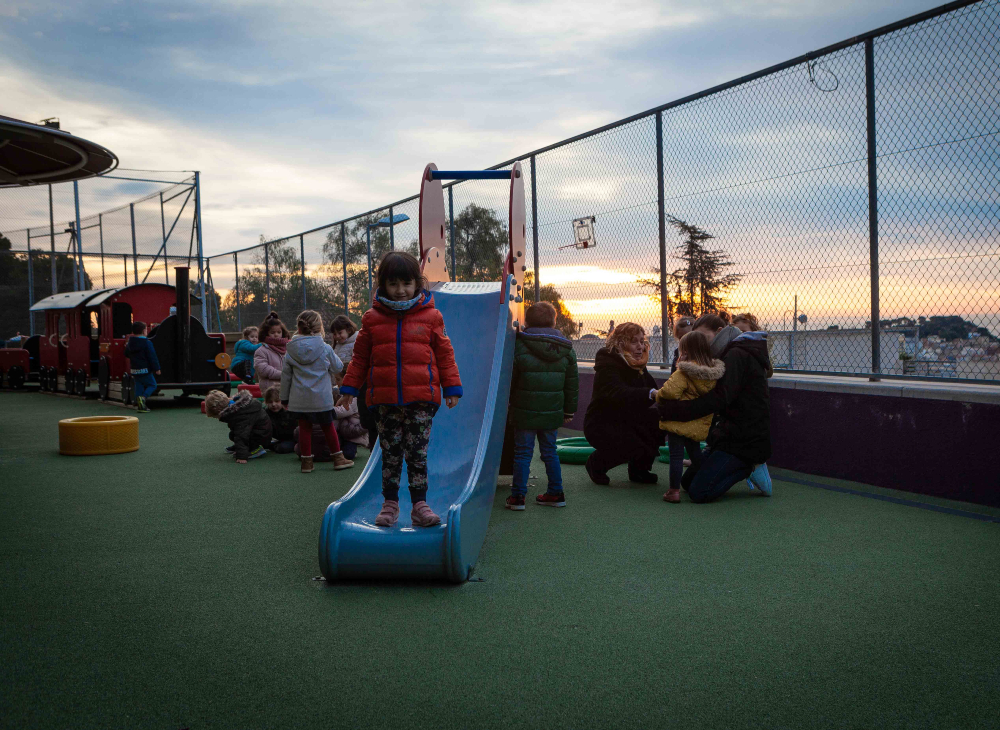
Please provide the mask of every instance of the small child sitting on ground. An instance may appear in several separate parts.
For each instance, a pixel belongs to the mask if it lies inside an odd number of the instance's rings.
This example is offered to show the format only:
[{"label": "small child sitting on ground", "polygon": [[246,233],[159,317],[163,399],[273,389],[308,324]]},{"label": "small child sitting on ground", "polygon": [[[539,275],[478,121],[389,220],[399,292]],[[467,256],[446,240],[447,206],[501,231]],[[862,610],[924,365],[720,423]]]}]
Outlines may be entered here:
[{"label": "small child sitting on ground", "polygon": [[234,355],[230,369],[236,375],[245,383],[255,383],[254,359],[255,353],[262,345],[258,340],[258,328],[250,325],[242,330],[243,339],[236,341],[234,348]]},{"label": "small child sitting on ground", "polygon": [[281,402],[279,386],[272,386],[263,393],[266,412],[271,422],[272,432],[272,443],[266,448],[278,454],[288,454],[294,451],[296,443],[295,430],[297,423],[296,419]]},{"label": "small child sitting on ground", "polygon": [[514,460],[511,496],[506,499],[506,508],[517,511],[524,510],[528,476],[536,438],[548,480],[547,492],[536,496],[536,504],[561,507],[566,505],[562,484],[560,463],[556,451],[557,429],[574,417],[578,400],[578,366],[572,344],[555,326],[557,312],[552,304],[542,301],[529,306],[525,314],[525,329],[517,334],[514,358],[510,406],[511,421],[514,427]]},{"label": "small child sitting on ground", "polygon": [[265,446],[271,443],[271,422],[260,403],[254,399],[248,391],[240,391],[233,401],[220,390],[210,390],[205,399],[206,415],[229,425],[230,430],[229,437],[235,444],[225,450],[234,454],[237,463],[244,464],[250,459],[257,458],[265,454]]},{"label": "small child sitting on ground", "polygon": [[[676,370],[658,392],[656,398],[658,402],[670,400],[692,400],[711,391],[725,372],[724,362],[712,357],[711,346],[707,337],[700,332],[690,332],[681,338],[679,346],[679,356]],[[666,502],[680,503],[680,485],[683,467],[683,457],[685,448],[696,468],[702,461],[700,442],[707,438],[713,415],[708,415],[689,422],[661,421],[659,425],[662,430],[667,430],[670,456],[670,487],[663,497]]]}]

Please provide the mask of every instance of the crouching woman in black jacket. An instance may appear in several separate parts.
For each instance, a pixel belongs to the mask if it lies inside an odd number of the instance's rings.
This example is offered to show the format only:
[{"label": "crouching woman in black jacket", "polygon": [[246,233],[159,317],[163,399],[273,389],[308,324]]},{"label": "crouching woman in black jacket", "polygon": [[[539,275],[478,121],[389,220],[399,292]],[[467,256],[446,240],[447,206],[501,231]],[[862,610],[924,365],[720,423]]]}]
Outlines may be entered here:
[{"label": "crouching woman in black jacket", "polygon": [[715,500],[738,482],[750,477],[755,465],[765,463],[771,454],[768,377],[770,365],[766,332],[747,332],[734,339],[726,348],[722,356],[726,372],[711,392],[692,400],[663,402],[656,405],[661,419],[671,421],[689,421],[714,413],[715,417],[707,440],[708,448],[699,468],[690,467],[682,478],[682,485],[688,492],[692,502],[701,503]]},{"label": "crouching woman in black jacket", "polygon": [[630,481],[649,484],[657,482],[657,476],[650,469],[665,439],[665,432],[659,429],[657,413],[650,409],[658,387],[646,368],[649,346],[642,327],[633,323],[624,323],[617,326],[609,336],[605,347],[600,349],[595,356],[595,375],[592,398],[585,414],[584,431],[587,440],[596,449],[586,463],[587,472],[594,484],[609,485],[608,469],[627,462]]}]

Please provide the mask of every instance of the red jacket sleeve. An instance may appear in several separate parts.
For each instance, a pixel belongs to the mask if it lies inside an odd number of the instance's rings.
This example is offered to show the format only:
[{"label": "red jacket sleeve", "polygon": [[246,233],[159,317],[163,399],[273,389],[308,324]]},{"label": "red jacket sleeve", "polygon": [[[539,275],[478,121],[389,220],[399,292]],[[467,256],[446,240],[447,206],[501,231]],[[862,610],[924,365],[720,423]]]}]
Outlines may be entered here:
[{"label": "red jacket sleeve", "polygon": [[463,391],[460,376],[451,342],[445,333],[443,317],[438,311],[437,321],[434,326],[432,344],[437,362],[438,373],[442,388],[442,395],[446,397],[451,396],[462,397]]},{"label": "red jacket sleeve", "polygon": [[[355,341],[353,355],[340,388],[341,394],[357,396],[368,375],[371,357],[372,344],[370,331],[371,327],[370,319],[367,315],[362,318],[362,326]],[[366,328],[366,320],[368,320],[368,325]]]}]

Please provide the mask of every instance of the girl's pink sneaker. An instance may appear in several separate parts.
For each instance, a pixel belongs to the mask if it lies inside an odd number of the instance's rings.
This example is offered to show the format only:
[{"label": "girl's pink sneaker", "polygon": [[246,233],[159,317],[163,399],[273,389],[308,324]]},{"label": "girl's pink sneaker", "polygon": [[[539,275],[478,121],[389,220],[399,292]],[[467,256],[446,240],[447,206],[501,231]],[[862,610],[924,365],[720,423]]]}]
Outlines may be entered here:
[{"label": "girl's pink sneaker", "polygon": [[430,527],[440,523],[440,517],[432,511],[428,504],[424,501],[420,501],[413,505],[411,513],[411,518],[413,526],[418,527]]},{"label": "girl's pink sneaker", "polygon": [[397,501],[386,500],[380,512],[375,521],[376,526],[385,527],[392,527],[397,520],[399,513],[399,505]]}]

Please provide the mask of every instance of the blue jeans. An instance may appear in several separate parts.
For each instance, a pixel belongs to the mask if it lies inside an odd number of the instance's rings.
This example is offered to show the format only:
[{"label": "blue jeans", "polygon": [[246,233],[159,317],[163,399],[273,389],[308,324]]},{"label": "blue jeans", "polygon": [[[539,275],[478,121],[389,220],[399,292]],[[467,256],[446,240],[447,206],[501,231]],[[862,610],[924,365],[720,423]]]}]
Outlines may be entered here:
[{"label": "blue jeans", "polygon": [[540,457],[545,465],[548,480],[548,494],[563,493],[560,464],[556,452],[557,429],[545,430],[522,430],[516,429],[514,437],[514,454],[512,494],[524,496],[527,492],[527,484],[536,436],[539,444]]},{"label": "blue jeans", "polygon": [[669,469],[670,489],[679,489],[681,486],[684,452],[686,448],[692,462],[692,468],[696,470],[700,467],[702,460],[702,454],[699,442],[670,432],[668,436],[670,460]]},{"label": "blue jeans", "polygon": [[156,391],[157,387],[157,383],[152,373],[146,373],[132,376],[135,386],[135,396],[138,397],[146,398]]},{"label": "blue jeans", "polygon": [[754,465],[726,452],[710,449],[705,455],[700,467],[696,463],[683,475],[682,484],[687,490],[692,502],[701,503],[712,501],[722,495],[738,482],[746,479],[752,473]]}]

